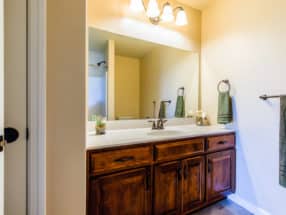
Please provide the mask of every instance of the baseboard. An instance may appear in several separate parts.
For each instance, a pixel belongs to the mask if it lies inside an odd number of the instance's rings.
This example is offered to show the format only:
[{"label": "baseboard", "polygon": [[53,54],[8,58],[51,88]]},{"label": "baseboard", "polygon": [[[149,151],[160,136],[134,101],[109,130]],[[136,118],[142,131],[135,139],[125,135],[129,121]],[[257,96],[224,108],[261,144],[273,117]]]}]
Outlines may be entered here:
[{"label": "baseboard", "polygon": [[241,206],[247,210],[255,215],[271,215],[270,213],[261,208],[260,208],[257,206],[242,198],[235,194],[228,196],[228,200],[229,199],[237,204]]}]

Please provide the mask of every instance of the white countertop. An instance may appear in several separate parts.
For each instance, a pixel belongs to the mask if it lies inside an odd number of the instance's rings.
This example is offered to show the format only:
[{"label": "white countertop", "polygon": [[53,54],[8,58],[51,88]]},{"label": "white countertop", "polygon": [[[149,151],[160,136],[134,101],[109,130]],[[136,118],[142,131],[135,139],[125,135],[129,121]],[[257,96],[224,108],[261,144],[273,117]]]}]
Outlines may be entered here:
[{"label": "white countertop", "polygon": [[96,136],[94,132],[90,132],[87,137],[86,150],[91,150],[108,148],[129,145],[153,142],[158,142],[179,139],[190,138],[202,136],[215,135],[225,134],[235,132],[231,129],[222,128],[222,126],[207,126],[185,125],[180,125],[178,126],[168,126],[163,130],[158,131],[156,130],[151,130],[151,128],[124,129],[120,130],[108,130],[105,135],[97,135]]}]

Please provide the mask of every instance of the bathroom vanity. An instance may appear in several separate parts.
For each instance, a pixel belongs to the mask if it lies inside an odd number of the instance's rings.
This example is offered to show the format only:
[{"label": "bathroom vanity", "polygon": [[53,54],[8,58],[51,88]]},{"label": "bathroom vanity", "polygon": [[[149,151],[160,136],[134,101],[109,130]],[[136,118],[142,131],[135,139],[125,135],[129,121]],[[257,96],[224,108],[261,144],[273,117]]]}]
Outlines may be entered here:
[{"label": "bathroom vanity", "polygon": [[120,214],[124,215],[175,214],[188,214],[226,197],[226,195],[235,191],[235,132],[217,128],[199,128],[195,130],[187,126],[156,132],[149,129],[135,129],[132,138],[126,134],[132,134],[131,129],[127,131],[120,131],[100,137],[94,136],[88,138],[87,151],[87,215],[111,215]]}]

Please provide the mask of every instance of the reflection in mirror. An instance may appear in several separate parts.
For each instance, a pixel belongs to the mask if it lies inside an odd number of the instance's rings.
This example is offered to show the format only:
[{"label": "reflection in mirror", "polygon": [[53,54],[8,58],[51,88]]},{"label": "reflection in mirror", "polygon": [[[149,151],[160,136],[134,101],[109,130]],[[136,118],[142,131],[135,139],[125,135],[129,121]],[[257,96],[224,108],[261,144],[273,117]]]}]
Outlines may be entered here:
[{"label": "reflection in mirror", "polygon": [[122,120],[156,118],[160,116],[162,118],[185,117],[191,112],[198,109],[199,69],[199,62],[198,53],[188,51],[169,47],[128,37],[115,34],[89,27],[89,46],[88,97],[89,119],[91,120],[96,115],[104,116],[109,120]]}]

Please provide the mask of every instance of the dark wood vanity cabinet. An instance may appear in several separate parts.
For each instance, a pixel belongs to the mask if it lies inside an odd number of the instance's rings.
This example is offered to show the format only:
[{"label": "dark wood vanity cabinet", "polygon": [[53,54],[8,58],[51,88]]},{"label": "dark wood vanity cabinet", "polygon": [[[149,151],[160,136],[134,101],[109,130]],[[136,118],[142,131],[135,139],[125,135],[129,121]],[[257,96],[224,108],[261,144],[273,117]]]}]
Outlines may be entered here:
[{"label": "dark wood vanity cabinet", "polygon": [[181,212],[185,213],[193,210],[204,202],[205,168],[204,166],[205,160],[203,156],[191,158],[178,161],[161,164],[155,167],[154,180],[154,214],[180,214]]},{"label": "dark wood vanity cabinet", "polygon": [[154,214],[179,214],[180,210],[180,205],[181,181],[181,162],[179,161],[172,162],[161,164],[155,167],[154,176],[154,209],[153,207]]},{"label": "dark wood vanity cabinet", "polygon": [[210,200],[218,198],[222,196],[226,192],[234,192],[235,184],[235,151],[233,150],[225,150],[227,151],[223,151],[207,155],[207,194],[206,196],[207,200]]},{"label": "dark wood vanity cabinet", "polygon": [[199,156],[201,157],[190,158],[183,161],[183,171],[182,192],[182,212],[185,213],[192,211],[199,207],[204,203],[205,198],[205,157],[203,156]]},{"label": "dark wood vanity cabinet", "polygon": [[235,142],[234,134],[227,134],[218,136],[206,137],[162,143],[154,143],[100,150],[92,150],[87,152],[87,215],[158,215],[189,214],[214,202],[224,198],[229,192],[234,192],[235,186]]},{"label": "dark wood vanity cabinet", "polygon": [[91,179],[89,186],[89,214],[96,215],[112,215],[116,214],[129,215],[143,215],[150,214],[151,210],[151,181],[150,168],[141,168],[129,171],[125,171],[117,173],[99,177],[96,179]]}]

